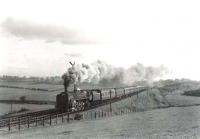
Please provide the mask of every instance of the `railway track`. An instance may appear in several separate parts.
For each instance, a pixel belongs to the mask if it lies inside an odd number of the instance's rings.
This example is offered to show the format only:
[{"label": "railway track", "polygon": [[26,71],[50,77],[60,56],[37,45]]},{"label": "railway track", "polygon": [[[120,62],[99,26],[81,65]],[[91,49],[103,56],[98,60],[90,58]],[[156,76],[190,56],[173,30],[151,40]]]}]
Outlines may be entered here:
[{"label": "railway track", "polygon": [[[41,119],[39,118],[45,115],[49,116],[53,116],[50,118],[54,118],[54,115],[58,115],[67,112],[62,112],[62,113],[57,109],[49,109],[47,110],[38,111],[34,112],[30,112],[25,114],[15,115],[9,117],[3,118],[5,119],[0,119],[0,128],[8,126],[11,120],[13,123],[17,123],[20,119],[29,119],[28,122],[30,122],[30,123],[35,121],[35,119]],[[125,99],[132,96],[137,95],[142,92],[148,90],[148,88],[145,88],[138,91],[134,91],[128,94],[126,94],[110,99],[102,100],[92,104],[91,106],[83,110],[81,110],[67,113],[70,115],[71,114],[79,113],[85,111],[91,110],[102,106],[110,104],[110,105],[115,102]],[[21,123],[22,125],[27,124],[26,120]]]}]

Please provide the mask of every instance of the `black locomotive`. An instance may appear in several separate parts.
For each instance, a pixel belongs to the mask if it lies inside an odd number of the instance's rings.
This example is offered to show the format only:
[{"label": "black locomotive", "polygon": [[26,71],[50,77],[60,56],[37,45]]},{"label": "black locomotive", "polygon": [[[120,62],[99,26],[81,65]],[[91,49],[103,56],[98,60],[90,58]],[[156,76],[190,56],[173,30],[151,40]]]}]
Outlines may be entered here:
[{"label": "black locomotive", "polygon": [[147,87],[141,86],[136,86],[134,87],[117,88],[101,89],[82,90],[76,90],[72,92],[63,92],[57,95],[56,98],[56,108],[63,112],[66,111],[77,111],[86,109],[95,105],[101,104],[104,101],[111,100],[109,99],[119,98],[125,95],[127,95],[131,93],[137,92],[145,89]]}]

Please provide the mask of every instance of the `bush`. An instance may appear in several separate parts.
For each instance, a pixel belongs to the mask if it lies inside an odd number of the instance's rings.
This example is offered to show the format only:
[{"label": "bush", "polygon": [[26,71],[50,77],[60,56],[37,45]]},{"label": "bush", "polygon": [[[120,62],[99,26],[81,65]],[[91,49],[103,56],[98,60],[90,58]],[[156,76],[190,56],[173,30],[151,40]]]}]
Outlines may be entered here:
[{"label": "bush", "polygon": [[20,101],[25,102],[26,98],[26,96],[21,96],[20,99]]}]

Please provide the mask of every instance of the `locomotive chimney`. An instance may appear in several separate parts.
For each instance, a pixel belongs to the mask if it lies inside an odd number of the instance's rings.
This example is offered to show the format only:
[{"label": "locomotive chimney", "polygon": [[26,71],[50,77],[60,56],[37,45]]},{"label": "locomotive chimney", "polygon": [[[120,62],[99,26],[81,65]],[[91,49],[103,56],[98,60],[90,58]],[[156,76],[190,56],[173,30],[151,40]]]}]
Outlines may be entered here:
[{"label": "locomotive chimney", "polygon": [[63,77],[64,82],[63,86],[64,84],[64,92],[67,93],[68,91],[68,80],[66,76]]},{"label": "locomotive chimney", "polygon": [[63,84],[64,86],[64,90],[66,94],[68,91],[69,86],[72,84],[74,84],[74,91],[76,88],[76,82],[75,84],[76,80],[76,71],[74,66],[75,64],[75,62],[71,63],[73,62],[68,62],[70,63],[72,67],[68,68],[66,72],[62,75],[62,79],[64,80]]}]

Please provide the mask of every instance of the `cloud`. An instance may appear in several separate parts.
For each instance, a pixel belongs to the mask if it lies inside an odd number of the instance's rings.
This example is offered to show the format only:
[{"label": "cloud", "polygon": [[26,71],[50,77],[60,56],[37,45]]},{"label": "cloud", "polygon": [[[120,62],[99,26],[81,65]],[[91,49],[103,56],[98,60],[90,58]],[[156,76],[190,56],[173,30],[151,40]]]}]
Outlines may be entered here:
[{"label": "cloud", "polygon": [[77,58],[82,58],[84,56],[82,54],[78,53],[65,53],[65,57],[66,56]]},{"label": "cloud", "polygon": [[12,18],[7,18],[1,25],[5,31],[13,35],[14,36],[22,38],[26,40],[43,40],[49,43],[54,42],[59,42],[63,44],[84,44],[93,43],[93,42],[88,40],[78,32],[74,30],[68,29],[64,27],[60,26],[46,25],[38,24],[25,21],[17,20],[16,20]]}]

